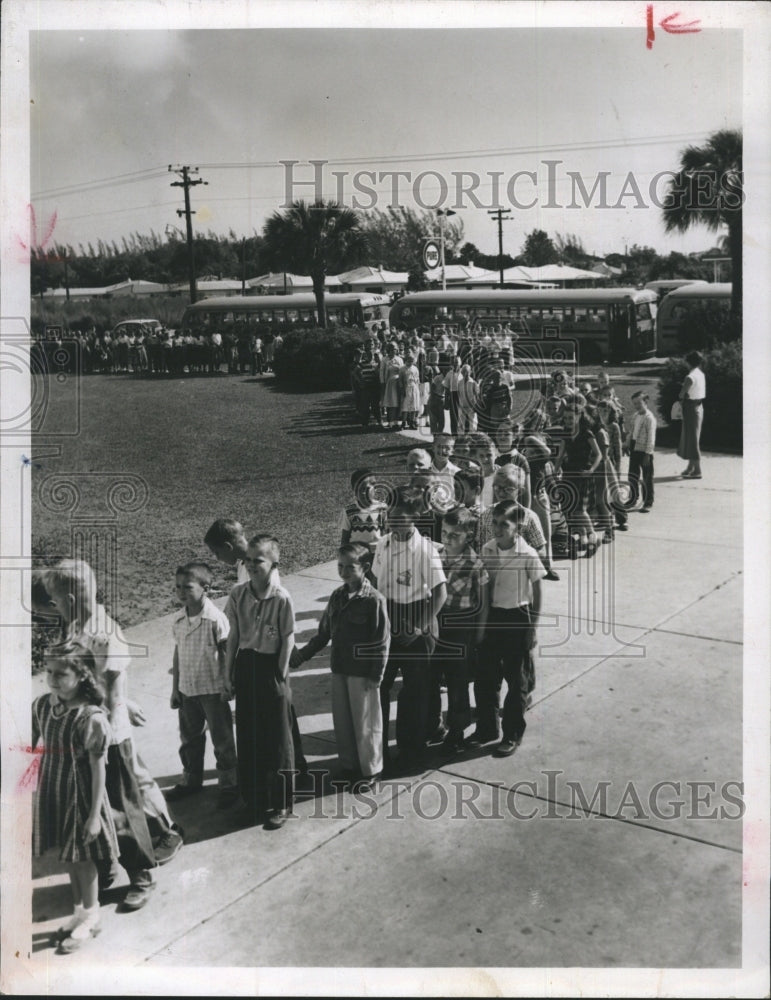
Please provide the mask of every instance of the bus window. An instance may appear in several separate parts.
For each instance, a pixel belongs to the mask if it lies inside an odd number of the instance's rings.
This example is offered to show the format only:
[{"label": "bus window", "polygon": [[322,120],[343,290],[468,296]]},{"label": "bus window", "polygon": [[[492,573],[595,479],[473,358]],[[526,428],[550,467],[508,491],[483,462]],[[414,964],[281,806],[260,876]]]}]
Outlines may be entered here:
[{"label": "bus window", "polygon": [[649,303],[645,302],[643,303],[638,303],[636,307],[636,316],[638,320],[652,319],[652,315]]},{"label": "bus window", "polygon": [[299,311],[295,309],[286,309],[286,315],[287,321],[293,325],[297,323],[299,318]]},{"label": "bus window", "polygon": [[607,324],[607,309],[604,307],[597,307],[589,310],[589,316],[590,322],[594,325],[603,325]]},{"label": "bus window", "polygon": [[327,309],[327,316],[328,322],[333,323],[337,323],[338,321],[339,311],[336,309]]},{"label": "bus window", "polygon": [[304,309],[300,311],[300,319],[303,324],[313,324],[315,321],[315,314],[312,310]]},{"label": "bus window", "polygon": [[582,327],[586,325],[588,321],[588,310],[584,307],[575,307],[573,311],[573,321],[575,326]]}]

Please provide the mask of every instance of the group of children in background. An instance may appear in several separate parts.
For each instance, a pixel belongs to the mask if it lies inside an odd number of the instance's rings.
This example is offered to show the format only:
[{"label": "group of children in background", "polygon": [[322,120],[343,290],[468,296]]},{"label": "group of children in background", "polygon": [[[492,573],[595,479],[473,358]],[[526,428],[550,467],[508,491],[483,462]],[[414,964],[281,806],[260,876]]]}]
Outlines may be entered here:
[{"label": "group of children in background", "polygon": [[[342,584],[332,592],[315,636],[301,649],[296,647],[293,601],[279,578],[280,546],[273,534],[248,534],[235,519],[216,520],[203,539],[214,558],[236,569],[237,580],[221,612],[209,598],[213,572],[205,562],[190,562],[176,569],[176,591],[181,607],[172,622],[174,642],[170,704],[178,713],[182,778],[164,797],[136,752],[130,727],[143,723],[142,711],[127,698],[126,672],[132,649],[98,600],[95,575],[86,563],[67,559],[35,576],[32,608],[49,614],[53,606],[63,626],[62,641],[48,651],[46,671],[50,691],[33,703],[33,744],[43,743],[34,821],[34,854],[56,849],[69,869],[76,912],[58,933],[60,951],[73,951],[99,930],[99,891],[111,883],[119,860],[132,884],[123,905],[133,910],[145,904],[154,887],[152,868],[173,858],[183,840],[165,805],[196,794],[203,786],[206,728],[213,742],[218,778],[218,809],[237,806],[243,821],[280,829],[291,812],[296,776],[306,771],[289,674],[330,644],[332,715],[340,765],[355,789],[372,790],[386,769],[421,767],[427,746],[440,744],[446,755],[495,742],[495,756],[511,756],[522,741],[535,682],[534,653],[544,580],[559,580],[553,566],[552,497],[559,474],[580,484],[566,514],[568,527],[584,535],[611,541],[614,526],[625,529],[628,509],[608,498],[617,484],[622,414],[608,382],[579,394],[555,373],[553,388],[523,427],[501,426],[497,447],[485,433],[435,434],[432,453],[418,447],[409,452],[405,473],[382,476],[363,468],[352,475],[353,498],[341,513],[337,567]],[[655,419],[638,392],[635,417],[626,448],[647,511],[651,508]],[[392,689],[399,673],[402,681],[397,700],[395,757],[388,741]],[[476,729],[465,737],[472,718],[469,684],[474,681]],[[441,687],[447,691],[447,718],[442,715]]]}]

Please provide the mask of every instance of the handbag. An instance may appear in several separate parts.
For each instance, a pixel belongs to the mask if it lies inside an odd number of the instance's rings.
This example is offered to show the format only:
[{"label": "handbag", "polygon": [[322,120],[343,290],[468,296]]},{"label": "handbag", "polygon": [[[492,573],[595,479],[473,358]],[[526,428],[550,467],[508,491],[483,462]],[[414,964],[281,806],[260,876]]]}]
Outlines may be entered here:
[{"label": "handbag", "polygon": [[680,401],[675,401],[672,406],[670,416],[670,421],[677,421],[683,419],[682,406]]}]

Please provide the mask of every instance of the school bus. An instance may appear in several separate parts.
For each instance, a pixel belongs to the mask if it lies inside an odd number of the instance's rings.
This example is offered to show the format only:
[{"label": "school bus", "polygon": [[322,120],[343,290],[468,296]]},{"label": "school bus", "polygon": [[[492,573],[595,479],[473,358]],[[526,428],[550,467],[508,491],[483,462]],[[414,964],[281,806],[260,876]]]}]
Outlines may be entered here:
[{"label": "school bus", "polygon": [[656,320],[656,330],[658,350],[660,355],[676,354],[681,351],[680,338],[683,323],[689,315],[713,306],[728,313],[730,309],[732,290],[732,283],[705,283],[684,285],[669,292],[659,304]]},{"label": "school bus", "polygon": [[[316,299],[310,292],[286,295],[275,295],[216,297],[205,299],[187,307],[182,318],[182,328],[194,330],[221,329],[236,323],[244,323],[261,331],[284,332],[291,329],[317,326]],[[371,329],[384,322],[388,325],[390,300],[387,295],[372,293],[332,293],[324,295],[328,323]]]},{"label": "school bus", "polygon": [[411,330],[421,326],[435,329],[439,326],[485,328],[499,323],[508,325],[520,338],[558,342],[564,339],[568,350],[575,344],[576,361],[592,364],[601,361],[629,361],[654,356],[656,352],[655,317],[657,297],[655,291],[630,288],[597,289],[459,290],[420,292],[405,295],[391,307],[390,318],[391,327]]}]

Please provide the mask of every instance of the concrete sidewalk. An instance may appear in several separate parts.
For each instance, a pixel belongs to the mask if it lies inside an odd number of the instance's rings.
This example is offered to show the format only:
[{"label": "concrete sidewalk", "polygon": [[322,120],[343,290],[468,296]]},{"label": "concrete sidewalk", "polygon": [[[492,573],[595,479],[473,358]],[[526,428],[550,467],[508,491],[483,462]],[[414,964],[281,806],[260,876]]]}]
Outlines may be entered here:
[{"label": "concrete sidewalk", "polygon": [[[546,584],[535,697],[523,745],[512,758],[498,759],[477,750],[448,760],[437,753],[428,772],[384,782],[376,796],[356,797],[321,782],[321,770],[338,771],[331,716],[329,658],[321,654],[291,677],[307,758],[318,773],[317,791],[297,801],[294,817],[281,832],[237,828],[229,812],[217,812],[213,757],[208,750],[207,788],[174,810],[188,840],[175,861],[157,872],[158,889],[144,911],[118,913],[119,887],[103,910],[103,933],[75,956],[56,956],[46,940],[71,906],[66,875],[34,869],[34,956],[52,993],[102,961],[138,968],[194,966],[241,967],[590,967],[717,968],[741,965],[741,825],[738,782],[742,779],[742,459],[705,455],[705,479],[694,482],[677,478],[683,463],[673,453],[656,453],[656,504],[649,515],[631,514],[629,531],[589,560],[557,563],[561,582]],[[144,706],[149,722],[135,733],[138,749],[163,788],[174,784],[180,772],[176,714],[169,709],[172,615],[127,630],[138,654],[131,667],[130,695]],[[338,576],[332,561],[283,578],[295,602],[299,645],[311,636]]]}]

